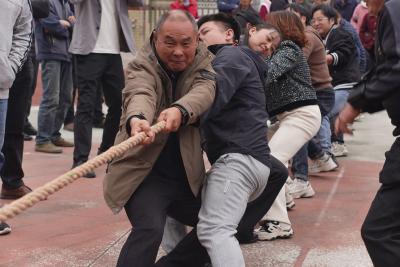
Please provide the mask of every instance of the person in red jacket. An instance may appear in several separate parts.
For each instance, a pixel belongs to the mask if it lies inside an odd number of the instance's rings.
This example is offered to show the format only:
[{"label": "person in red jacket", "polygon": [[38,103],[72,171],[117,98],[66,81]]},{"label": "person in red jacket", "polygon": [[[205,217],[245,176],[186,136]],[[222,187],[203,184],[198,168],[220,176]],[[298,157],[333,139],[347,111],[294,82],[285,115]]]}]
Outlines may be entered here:
[{"label": "person in red jacket", "polygon": [[198,11],[197,4],[197,0],[176,0],[170,4],[170,9],[172,10],[177,9],[184,10],[188,11],[196,20],[198,17]]}]

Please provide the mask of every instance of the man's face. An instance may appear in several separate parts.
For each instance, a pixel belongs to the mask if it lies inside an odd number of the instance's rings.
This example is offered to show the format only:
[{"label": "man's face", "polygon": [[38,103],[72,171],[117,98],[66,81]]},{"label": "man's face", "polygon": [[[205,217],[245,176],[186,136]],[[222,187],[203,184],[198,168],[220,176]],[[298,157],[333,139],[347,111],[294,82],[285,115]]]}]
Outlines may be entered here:
[{"label": "man's face", "polygon": [[321,36],[321,37],[325,37],[327,35],[334,24],[335,23],[333,19],[330,19],[323,14],[321,10],[317,10],[313,15],[312,21],[311,22],[312,26],[316,29]]},{"label": "man's face", "polygon": [[226,44],[233,43],[233,31],[229,29],[227,30],[224,29],[223,25],[217,22],[211,21],[210,21],[201,25],[199,29],[199,34],[200,40],[201,40],[206,43],[207,46],[209,46],[217,44]]},{"label": "man's face", "polygon": [[270,56],[276,49],[279,45],[281,39],[278,32],[276,30],[270,29],[260,29],[257,31],[255,27],[254,27],[250,29],[249,34],[249,47],[253,50],[257,52],[259,52],[264,56]]},{"label": "man's face", "polygon": [[155,48],[160,59],[171,72],[181,72],[188,68],[194,60],[196,51],[198,44],[198,39],[197,34],[193,28],[193,25],[189,21],[167,20],[158,32],[155,41]]}]

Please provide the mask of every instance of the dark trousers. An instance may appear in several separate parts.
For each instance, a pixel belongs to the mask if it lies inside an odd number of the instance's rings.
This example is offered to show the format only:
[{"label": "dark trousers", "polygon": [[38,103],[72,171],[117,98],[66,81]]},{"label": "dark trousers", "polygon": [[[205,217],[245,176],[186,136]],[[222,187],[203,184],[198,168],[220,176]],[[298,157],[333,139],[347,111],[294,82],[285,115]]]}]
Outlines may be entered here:
[{"label": "dark trousers", "polygon": [[153,170],[146,178],[129,200],[125,206],[125,210],[133,228],[128,238],[121,251],[118,261],[117,266],[120,267],[124,266],[129,267],[133,266],[138,267],[148,267],[154,264],[163,235],[166,218],[167,215],[186,225],[195,226],[198,220],[198,212],[200,208],[200,199],[195,197],[191,191],[188,183],[186,177],[168,177],[162,176]]},{"label": "dark trousers", "polygon": [[[288,176],[287,168],[278,160],[271,156],[271,172],[266,187],[261,195],[255,200],[249,203],[237,229],[238,231],[237,235],[238,240],[245,239],[250,239],[253,235],[254,227],[268,211],[285,182]],[[160,259],[156,264],[156,266],[169,267],[203,267],[205,263],[210,262],[207,252],[201,245],[197,237],[196,229],[194,228],[168,255]]]},{"label": "dark trousers", "polygon": [[32,98],[34,94],[37,82],[38,71],[39,67],[39,62],[37,61],[35,56],[30,55],[29,57],[32,63],[32,79],[33,79],[31,84],[29,88],[28,96],[28,100],[26,105],[25,114],[26,119],[25,120],[25,124],[28,124],[29,122],[28,120],[30,113],[32,102]]},{"label": "dark trousers", "polygon": [[74,163],[87,161],[91,148],[91,144],[93,120],[96,101],[97,89],[100,83],[102,87],[106,105],[108,106],[108,112],[106,116],[101,145],[100,144],[99,153],[103,152],[113,145],[116,134],[118,130],[119,122],[121,114],[122,98],[122,90],[124,86],[124,77],[121,56],[114,54],[97,54],[93,53],[88,55],[76,55],[77,65],[78,93],[78,101],[74,126],[74,141],[75,145],[74,152]]},{"label": "dark trousers", "polygon": [[1,176],[4,186],[9,189],[16,189],[24,184],[22,179],[24,176],[22,166],[24,142],[23,133],[26,117],[26,110],[31,94],[32,83],[34,82],[34,66],[31,58],[29,56],[20,72],[16,76],[16,78],[9,92],[8,107],[6,121],[5,135],[4,144],[2,149],[5,159],[4,165],[1,170]]},{"label": "dark trousers", "polygon": [[395,267],[400,266],[400,178],[400,140],[399,136],[388,152],[386,152],[386,160],[383,168],[380,174],[380,181],[382,185],[378,191],[375,198],[372,203],[369,211],[361,229],[361,234],[373,263],[377,267]]}]

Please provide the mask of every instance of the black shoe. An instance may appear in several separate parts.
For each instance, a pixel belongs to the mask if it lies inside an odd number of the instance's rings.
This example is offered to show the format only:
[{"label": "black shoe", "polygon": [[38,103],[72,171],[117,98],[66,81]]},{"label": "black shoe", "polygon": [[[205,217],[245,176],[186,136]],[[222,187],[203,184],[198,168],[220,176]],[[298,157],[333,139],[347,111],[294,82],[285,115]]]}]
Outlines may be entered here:
[{"label": "black shoe", "polygon": [[11,231],[11,227],[7,224],[3,222],[0,222],[0,235],[5,235],[10,233]]},{"label": "black shoe", "polygon": [[37,135],[37,131],[32,125],[29,121],[25,124],[24,129],[24,131],[23,132],[28,135],[35,135],[33,136]]},{"label": "black shoe", "polygon": [[258,236],[254,233],[253,232],[250,236],[246,235],[247,236],[241,235],[237,233],[236,235],[235,235],[237,239],[240,244],[250,244],[254,243],[258,241]]},{"label": "black shoe", "polygon": [[23,133],[24,141],[32,141],[33,139],[33,137],[25,133]]},{"label": "black shoe", "polygon": [[[90,171],[88,172],[84,175],[82,176],[85,178],[96,178],[96,175],[94,171]],[[85,163],[86,162],[77,162],[79,163],[74,163],[72,167],[73,168],[74,168]]]}]

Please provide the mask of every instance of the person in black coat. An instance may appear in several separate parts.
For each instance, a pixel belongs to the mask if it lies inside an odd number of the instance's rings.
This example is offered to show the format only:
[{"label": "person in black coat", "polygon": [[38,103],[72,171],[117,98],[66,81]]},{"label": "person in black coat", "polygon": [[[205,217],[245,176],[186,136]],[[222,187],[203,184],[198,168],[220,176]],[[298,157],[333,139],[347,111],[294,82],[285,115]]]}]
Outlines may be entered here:
[{"label": "person in black coat", "polygon": [[375,66],[360,83],[356,85],[349,97],[348,102],[336,120],[336,130],[348,133],[352,132],[348,125],[354,121],[355,117],[362,112],[367,112],[371,113],[386,109],[392,123],[395,127],[393,134],[396,138],[391,148],[386,154],[386,159],[378,181],[382,184],[379,189],[361,229],[361,234],[374,266],[381,266],[390,267],[399,266],[400,262],[400,164],[400,48],[400,18],[395,12],[400,10],[400,0],[390,0],[383,5],[383,0],[370,0],[382,5],[378,20],[375,47]]}]

